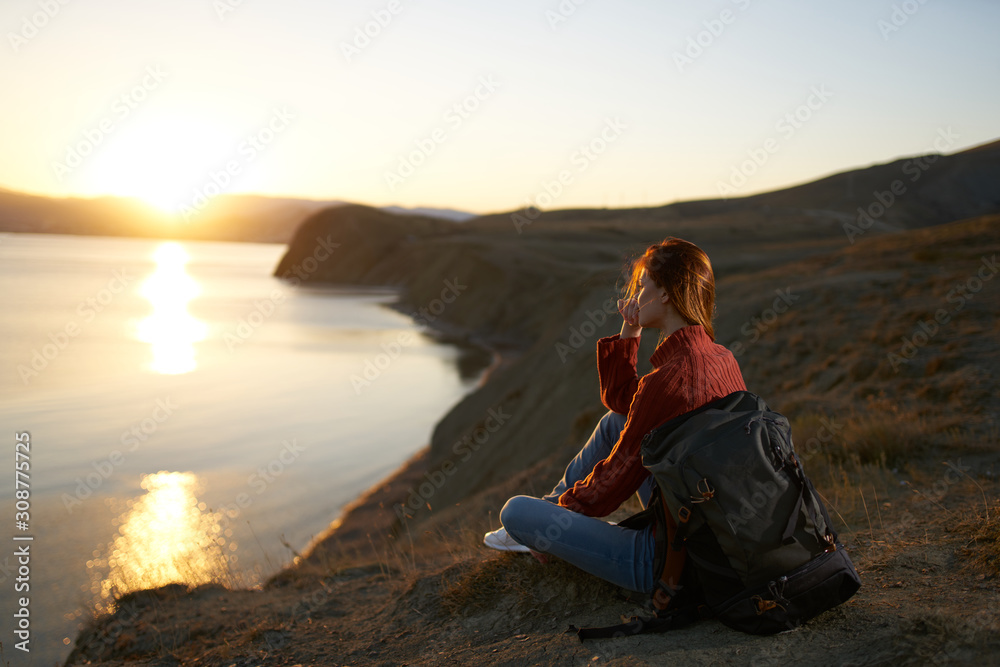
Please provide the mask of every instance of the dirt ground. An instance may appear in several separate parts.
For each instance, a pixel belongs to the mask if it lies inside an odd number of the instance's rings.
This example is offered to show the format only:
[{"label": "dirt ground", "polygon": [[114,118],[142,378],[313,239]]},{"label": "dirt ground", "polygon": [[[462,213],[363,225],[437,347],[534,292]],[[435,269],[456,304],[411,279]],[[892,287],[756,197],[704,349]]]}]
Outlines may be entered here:
[{"label": "dirt ground", "polygon": [[[558,561],[542,564],[530,556],[492,553],[480,544],[505,499],[516,493],[538,494],[550,486],[601,415],[591,354],[561,360],[551,345],[567,337],[566,324],[601,302],[569,303],[535,347],[500,368],[441,421],[429,448],[361,499],[299,561],[257,590],[174,586],[126,595],[114,614],[96,619],[81,633],[66,664],[240,667],[263,665],[726,665],[915,665],[1000,664],[1000,403],[999,299],[995,282],[967,294],[942,326],[910,352],[921,326],[952,305],[954,290],[999,253],[995,217],[866,239],[853,246],[762,270],[731,271],[719,284],[720,303],[729,304],[716,323],[726,345],[748,348],[739,360],[748,386],[791,419],[797,449],[862,577],[863,587],[851,600],[794,631],[768,637],[745,635],[708,620],[667,634],[581,642],[567,628],[613,624],[644,611],[642,602],[625,599],[622,591]],[[393,508],[406,501],[455,440],[479,426],[487,410],[498,406],[514,416],[410,521],[402,522]],[[788,314],[743,336],[746,325],[765,320],[776,289],[793,289],[800,299]],[[519,309],[497,309],[488,294],[460,303],[470,321],[480,321],[484,308],[522,322]],[[830,419],[837,424],[835,439],[821,436]],[[455,248],[456,256],[470,255],[469,245]],[[750,260],[733,251],[731,262]]]},{"label": "dirt ground", "polygon": [[528,555],[500,554],[475,546],[473,534],[457,536],[452,553],[440,552],[441,542],[428,539],[383,554],[370,563],[320,572],[320,565],[287,571],[260,590],[230,591],[216,585],[189,590],[180,585],[126,596],[113,616],[105,617],[81,635],[67,664],[240,667],[259,665],[572,665],[599,664],[622,665],[775,665],[784,664],[851,665],[997,664],[1000,657],[1000,581],[996,574],[1000,507],[997,484],[975,476],[975,465],[962,464],[971,477],[943,474],[932,465],[913,470],[895,490],[883,488],[876,507],[874,493],[866,494],[867,513],[856,509],[840,519],[853,527],[842,531],[864,585],[853,599],[796,630],[769,637],[746,635],[709,620],[665,634],[580,642],[567,628],[615,624],[621,617],[647,613],[641,601],[624,599],[625,592],[558,561],[543,564]]}]

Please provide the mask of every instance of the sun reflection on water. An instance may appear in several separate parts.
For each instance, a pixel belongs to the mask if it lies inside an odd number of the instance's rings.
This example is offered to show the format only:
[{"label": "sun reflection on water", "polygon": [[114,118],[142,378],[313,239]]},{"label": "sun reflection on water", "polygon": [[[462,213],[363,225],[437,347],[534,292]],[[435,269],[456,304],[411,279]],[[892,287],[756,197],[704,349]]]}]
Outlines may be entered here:
[{"label": "sun reflection on water", "polygon": [[186,273],[184,266],[190,258],[180,244],[175,242],[165,242],[158,246],[152,257],[156,260],[156,269],[141,286],[140,293],[148,299],[153,307],[153,314],[138,323],[137,338],[152,345],[153,359],[151,363],[152,370],[164,374],[182,374],[192,371],[196,366],[194,343],[206,339],[207,326],[187,312],[187,303],[201,292],[198,283]]},{"label": "sun reflection on water", "polygon": [[217,514],[205,510],[205,503],[199,503],[196,495],[200,490],[197,477],[191,472],[159,472],[143,476],[141,486],[147,493],[128,502],[128,509],[118,520],[118,533],[109,547],[106,562],[90,561],[88,567],[106,566],[107,574],[100,583],[98,606],[110,605],[115,598],[131,591],[160,587],[172,582],[193,586],[210,582],[223,583],[228,582],[229,562],[235,560],[236,543],[230,539],[231,530],[223,530]]}]

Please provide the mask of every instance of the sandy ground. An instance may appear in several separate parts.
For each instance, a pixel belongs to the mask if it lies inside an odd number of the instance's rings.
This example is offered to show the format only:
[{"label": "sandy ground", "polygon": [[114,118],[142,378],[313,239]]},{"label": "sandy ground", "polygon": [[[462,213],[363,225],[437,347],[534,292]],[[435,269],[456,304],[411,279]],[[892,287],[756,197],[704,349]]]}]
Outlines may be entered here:
[{"label": "sandy ground", "polygon": [[[229,591],[218,586],[188,590],[180,586],[135,594],[123,600],[117,613],[80,637],[69,664],[140,665],[294,665],[599,664],[770,665],[995,664],[1000,646],[1000,581],[971,568],[969,528],[956,525],[948,513],[983,511],[979,489],[966,481],[937,502],[904,489],[883,503],[881,522],[860,531],[849,545],[865,585],[853,599],[797,630],[770,637],[747,636],[710,620],[667,634],[580,642],[567,627],[614,624],[620,615],[646,614],[640,603],[623,599],[624,592],[557,561],[543,565],[527,555],[497,554],[463,544],[456,553],[423,559],[419,551],[400,550],[372,563],[319,574],[286,573],[260,591]],[[995,503],[996,487],[986,493]]]},{"label": "sandy ground", "polygon": [[[416,272],[407,303],[427,303],[440,288],[441,276],[484,275],[442,320],[501,351],[504,359],[478,389],[441,420],[429,446],[394,476],[363,496],[299,562],[257,590],[173,586],[123,597],[115,614],[97,619],[78,637],[69,665],[363,665],[523,664],[839,665],[1000,663],[1000,502],[1000,385],[1000,282],[981,285],[943,325],[899,365],[891,358],[938,309],[955,307],[948,295],[1000,251],[997,216],[896,234],[871,235],[851,246],[825,235],[811,241],[714,242],[720,307],[719,342],[746,348],[740,361],[748,386],[792,418],[797,447],[831,511],[864,582],[855,598],[795,631],[770,637],[745,636],[710,620],[667,634],[580,643],[567,627],[611,624],[644,610],[641,601],[623,599],[623,592],[558,561],[543,565],[529,556],[491,553],[479,544],[506,498],[515,493],[540,493],[550,486],[601,415],[592,343],[615,323],[604,322],[577,352],[561,356],[557,348],[606,298],[621,262],[621,252],[608,252],[611,237],[621,236],[618,249],[665,234],[656,226],[625,232],[608,223],[586,232],[589,222],[559,233],[539,227],[539,237],[505,246],[474,226],[451,238],[436,228],[404,249],[411,268],[401,259],[381,274]],[[428,474],[443,469],[454,443],[480,427],[488,410],[500,408],[512,417],[403,522],[394,508],[409,501]],[[766,314],[781,289],[793,289],[799,300],[778,319]],[[818,437],[824,419],[841,424],[834,439]],[[394,249],[368,249],[391,264]],[[575,298],[561,296],[575,278]]]}]

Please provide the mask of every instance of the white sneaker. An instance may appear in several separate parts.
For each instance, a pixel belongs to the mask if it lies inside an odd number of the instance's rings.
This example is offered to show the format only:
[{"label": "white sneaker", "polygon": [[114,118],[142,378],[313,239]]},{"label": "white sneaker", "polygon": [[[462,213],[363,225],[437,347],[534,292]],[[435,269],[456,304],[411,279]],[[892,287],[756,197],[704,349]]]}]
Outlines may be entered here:
[{"label": "white sneaker", "polygon": [[515,541],[507,532],[505,528],[502,527],[494,531],[486,533],[483,541],[486,546],[496,550],[514,552],[524,553],[531,552],[529,548]]}]

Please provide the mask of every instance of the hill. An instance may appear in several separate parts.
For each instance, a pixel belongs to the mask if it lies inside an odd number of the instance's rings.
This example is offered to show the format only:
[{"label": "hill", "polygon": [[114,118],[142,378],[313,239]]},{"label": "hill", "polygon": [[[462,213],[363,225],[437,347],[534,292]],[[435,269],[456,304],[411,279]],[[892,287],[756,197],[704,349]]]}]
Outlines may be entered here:
[{"label": "hill", "polygon": [[[816,273],[830,262],[844,262],[860,240],[874,240],[876,248],[899,248],[904,259],[896,261],[889,249],[876,271],[835,278],[866,304],[884,283],[907,281],[909,274],[896,265],[920,267],[895,229],[917,230],[963,218],[968,211],[1000,213],[1000,150],[984,150],[939,157],[883,217],[891,222],[855,232],[845,228],[848,212],[864,197],[832,194],[851,180],[866,189],[891,188],[893,177],[903,172],[907,159],[839,175],[788,190],[738,200],[685,203],[650,209],[545,212],[518,228],[515,213],[480,217],[459,225],[424,218],[399,217],[357,206],[321,211],[303,223],[275,273],[280,276],[307,259],[322,237],[340,242],[340,255],[317,265],[307,279],[345,284],[391,285],[401,288],[401,310],[418,315],[437,302],[441,309],[424,322],[500,351],[504,359],[486,383],[441,420],[431,438],[428,466],[441,465],[464,434],[474,431],[489,409],[502,405],[516,414],[480,455],[484,460],[437,492],[432,506],[450,506],[477,488],[505,478],[538,461],[546,452],[533,443],[556,441],[571,423],[552,419],[553,414],[577,415],[593,404],[593,395],[581,394],[574,387],[593,385],[593,342],[618,330],[610,301],[624,261],[651,241],[675,234],[701,245],[711,256],[718,281],[718,337],[750,365],[762,357],[750,353],[770,323],[752,323],[776,299],[775,290],[792,290],[796,305],[829,292]],[[840,409],[865,396],[834,390],[845,379],[817,369],[813,374],[830,385],[822,387],[827,409]],[[888,363],[885,359],[848,357],[853,379],[863,381]],[[439,300],[447,279],[466,287],[451,304]],[[884,309],[865,310],[866,316],[877,317],[886,332],[904,334],[892,321],[883,321]],[[781,365],[797,382],[805,370],[792,356]],[[824,333],[825,322],[818,316],[802,324],[802,330]],[[979,223],[984,244],[991,237],[993,217]],[[823,348],[822,364],[835,365],[834,350]],[[804,317],[796,306],[782,320]],[[560,378],[560,382],[533,382],[536,377]],[[916,327],[918,313],[904,313]]]},{"label": "hill", "polygon": [[[310,215],[325,208],[341,206],[347,202],[331,200],[323,201],[250,195],[222,195],[210,201],[201,209],[192,208],[187,218],[179,214],[168,214],[152,207],[141,200],[117,197],[81,198],[50,198],[0,189],[0,232],[41,233],[247,242],[288,243],[300,223]],[[444,209],[415,209],[416,213],[457,221],[462,221],[474,216],[463,212]],[[386,207],[395,212],[405,215],[411,211],[400,207]]]},{"label": "hill", "polygon": [[[651,209],[550,212],[517,229],[514,211],[457,224],[420,216],[396,216],[358,205],[320,211],[302,224],[275,274],[305,275],[301,280],[398,286],[401,309],[439,332],[490,347],[498,359],[477,388],[440,420],[425,451],[357,501],[304,553],[259,591],[172,587],[128,596],[114,615],[97,619],[79,638],[67,664],[235,663],[368,664],[526,663],[695,664],[957,664],[990,659],[1000,647],[1000,345],[1000,205],[971,173],[996,168],[996,150],[967,153],[994,156],[985,162],[936,162],[942,175],[918,179],[899,199],[896,216],[849,239],[841,219],[809,212],[833,210],[846,216],[859,197],[834,201],[839,175],[785,192],[727,201],[685,203]],[[736,354],[749,387],[790,418],[803,464],[827,501],[865,584],[855,598],[792,634],[763,638],[734,633],[710,621],[667,635],[581,644],[564,633],[568,624],[603,626],[640,609],[614,588],[563,564],[489,552],[479,543],[507,497],[549,489],[603,412],[597,389],[594,343],[621,325],[611,306],[625,260],[667,234],[689,238],[709,251],[717,275],[717,337]],[[856,177],[868,187],[903,167],[893,161],[876,177]],[[657,341],[644,335],[639,372]],[[975,196],[974,202],[948,201],[946,189]],[[325,262],[314,251],[324,244],[340,244]],[[924,205],[905,206],[908,195]]]}]

